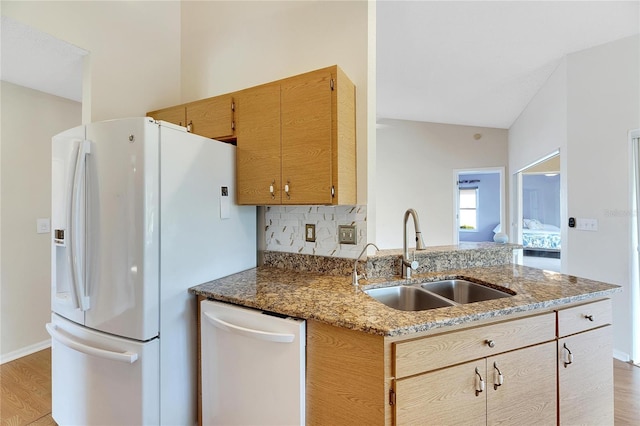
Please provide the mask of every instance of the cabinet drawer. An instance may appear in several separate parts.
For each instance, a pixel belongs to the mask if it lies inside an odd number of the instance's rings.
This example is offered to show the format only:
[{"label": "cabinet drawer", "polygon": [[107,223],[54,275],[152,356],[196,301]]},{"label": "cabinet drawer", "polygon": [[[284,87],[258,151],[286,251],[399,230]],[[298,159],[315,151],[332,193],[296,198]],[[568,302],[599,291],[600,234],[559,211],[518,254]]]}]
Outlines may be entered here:
[{"label": "cabinet drawer", "polygon": [[396,379],[480,358],[555,339],[555,313],[550,313],[508,321],[480,327],[430,336],[410,341],[398,342],[394,344],[395,362],[395,375]]},{"label": "cabinet drawer", "polygon": [[585,304],[557,311],[558,319],[558,336],[561,337],[581,332],[612,323],[612,306],[610,298],[599,301]]}]

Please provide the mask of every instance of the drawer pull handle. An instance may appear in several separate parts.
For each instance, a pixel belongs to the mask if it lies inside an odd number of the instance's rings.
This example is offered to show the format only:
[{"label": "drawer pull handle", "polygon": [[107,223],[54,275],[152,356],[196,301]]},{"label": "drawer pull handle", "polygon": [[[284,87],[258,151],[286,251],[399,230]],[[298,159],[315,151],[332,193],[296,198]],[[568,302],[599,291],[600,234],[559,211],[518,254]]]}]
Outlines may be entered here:
[{"label": "drawer pull handle", "polygon": [[584,315],[585,318],[592,322],[594,321],[593,315]]},{"label": "drawer pull handle", "polygon": [[490,347],[490,348],[494,348],[495,346],[495,342],[492,340],[488,340],[490,339],[486,340],[485,341],[486,345]]},{"label": "drawer pull handle", "polygon": [[484,381],[482,377],[479,372],[478,368],[476,366],[475,370],[476,378],[476,387],[475,391],[477,396],[482,392],[484,391],[485,387]]},{"label": "drawer pull handle", "polygon": [[290,182],[288,179],[287,182],[285,185],[284,190],[287,197],[287,199],[291,199],[291,197],[289,191],[289,186]]},{"label": "drawer pull handle", "polygon": [[573,363],[573,355],[572,353],[566,345],[564,342],[563,347],[567,352],[566,362],[565,360],[564,363],[564,367],[567,368],[567,366]]},{"label": "drawer pull handle", "polygon": [[494,390],[497,390],[498,387],[502,385],[504,381],[503,376],[499,368],[498,367],[496,362],[494,362],[494,368],[497,372],[498,373],[496,379],[495,377],[494,386]]}]

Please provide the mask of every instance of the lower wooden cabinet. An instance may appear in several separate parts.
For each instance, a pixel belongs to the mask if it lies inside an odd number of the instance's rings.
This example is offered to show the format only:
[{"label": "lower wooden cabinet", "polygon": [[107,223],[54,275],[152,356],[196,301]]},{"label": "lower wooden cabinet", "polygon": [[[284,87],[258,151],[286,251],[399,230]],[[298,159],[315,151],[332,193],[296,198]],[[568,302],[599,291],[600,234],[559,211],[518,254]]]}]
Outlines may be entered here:
[{"label": "lower wooden cabinet", "polygon": [[556,423],[556,373],[555,369],[556,345],[554,341],[430,372],[397,381],[395,386],[396,398],[396,425],[431,424],[450,424],[483,425],[487,424],[552,425]]},{"label": "lower wooden cabinet", "polygon": [[[558,312],[560,336],[558,343],[558,354],[557,358],[559,415],[560,425],[614,425],[612,331],[610,325],[601,325],[611,323],[611,300],[604,300]],[[563,329],[567,333],[579,333],[563,336]]]}]

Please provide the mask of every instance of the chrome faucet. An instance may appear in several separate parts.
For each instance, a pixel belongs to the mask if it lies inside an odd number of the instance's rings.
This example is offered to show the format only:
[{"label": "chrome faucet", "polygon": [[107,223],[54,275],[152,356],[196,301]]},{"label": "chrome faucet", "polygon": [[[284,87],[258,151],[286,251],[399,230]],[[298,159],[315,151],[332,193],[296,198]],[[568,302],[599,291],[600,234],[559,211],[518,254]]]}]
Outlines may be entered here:
[{"label": "chrome faucet", "polygon": [[352,283],[356,288],[359,285],[358,280],[361,276],[362,275],[358,275],[357,271],[357,267],[358,261],[362,256],[370,245],[375,247],[378,251],[380,250],[375,243],[367,243],[360,254],[359,255],[356,259],[354,263],[354,266],[352,274]]},{"label": "chrome faucet", "polygon": [[419,264],[415,259],[415,251],[414,254],[414,260],[410,262],[408,258],[407,235],[407,223],[410,215],[413,218],[416,244],[415,250],[424,250],[426,249],[421,232],[417,212],[411,208],[404,213],[403,238],[403,247],[402,270],[402,278],[411,278],[412,271],[418,268]]}]

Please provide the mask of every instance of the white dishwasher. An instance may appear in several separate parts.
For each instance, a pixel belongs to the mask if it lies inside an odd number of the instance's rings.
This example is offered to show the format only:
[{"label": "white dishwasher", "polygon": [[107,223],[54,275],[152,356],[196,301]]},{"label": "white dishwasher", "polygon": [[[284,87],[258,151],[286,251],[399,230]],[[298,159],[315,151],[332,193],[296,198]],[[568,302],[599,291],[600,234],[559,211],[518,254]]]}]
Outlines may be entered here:
[{"label": "white dishwasher", "polygon": [[201,305],[201,337],[202,421],[204,425],[305,425],[305,321],[221,302],[202,300]]}]

